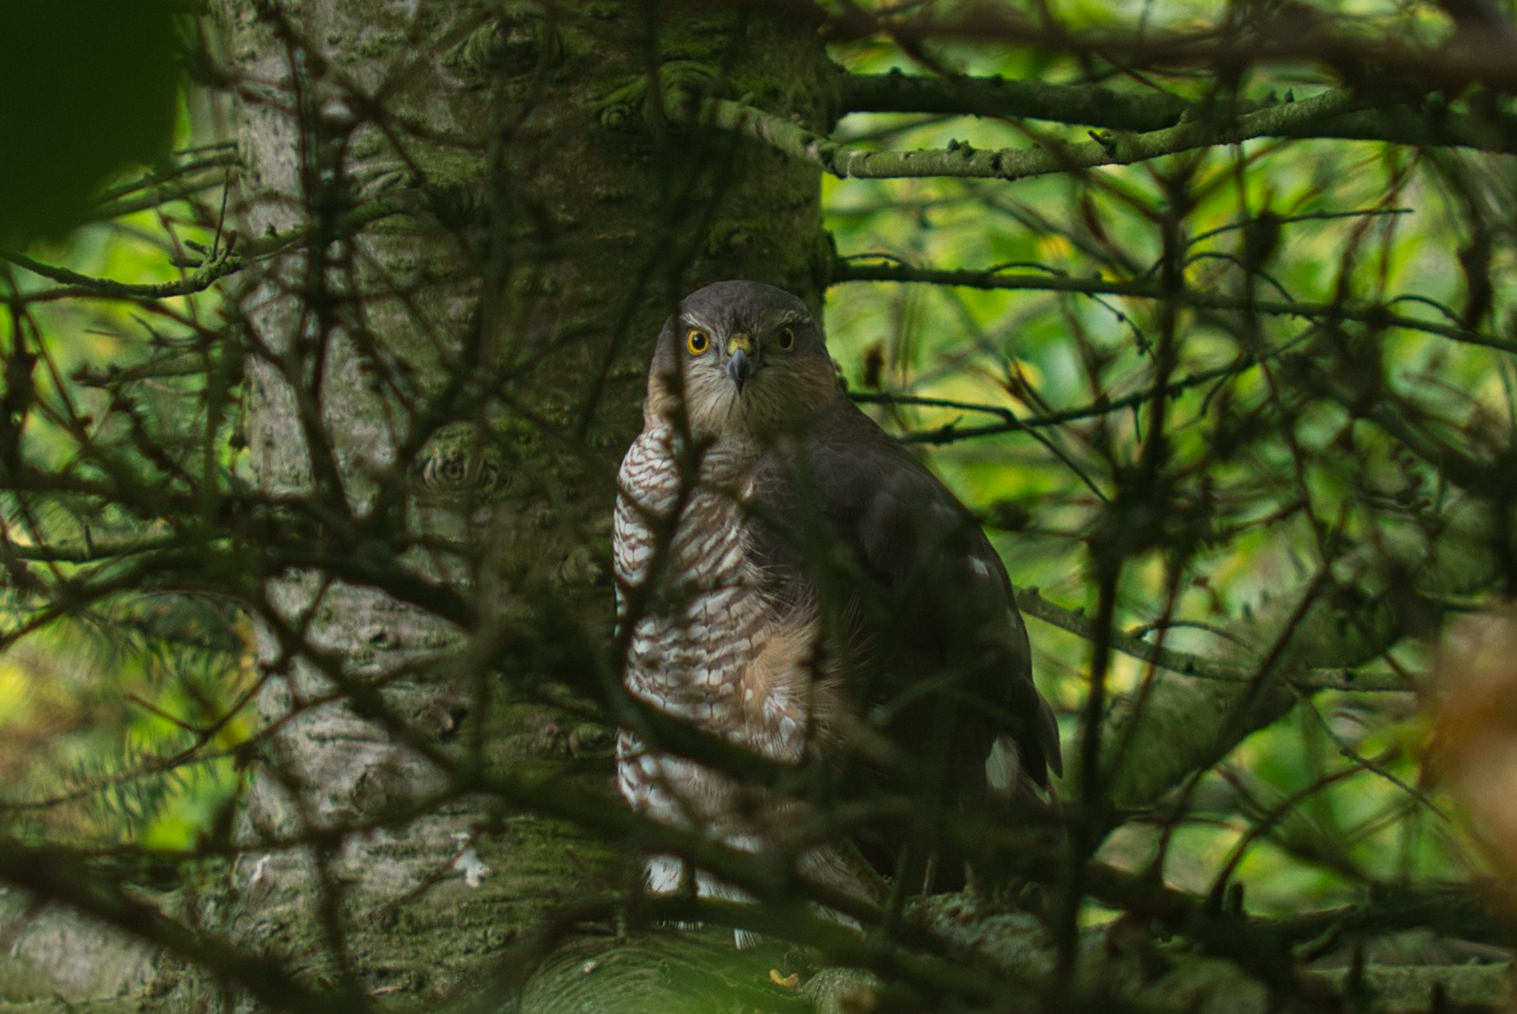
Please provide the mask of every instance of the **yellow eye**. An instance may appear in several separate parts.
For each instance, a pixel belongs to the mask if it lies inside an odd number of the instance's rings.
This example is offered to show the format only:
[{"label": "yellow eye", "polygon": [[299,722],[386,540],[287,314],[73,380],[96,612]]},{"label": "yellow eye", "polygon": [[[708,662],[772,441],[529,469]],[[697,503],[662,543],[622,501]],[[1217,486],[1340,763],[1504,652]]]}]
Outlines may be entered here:
[{"label": "yellow eye", "polygon": [[794,330],[788,326],[780,330],[779,341],[779,346],[781,350],[789,352],[794,348],[796,341],[796,334]]},{"label": "yellow eye", "polygon": [[692,355],[700,355],[706,352],[710,347],[710,338],[706,331],[699,329],[690,329],[687,334],[687,348]]}]

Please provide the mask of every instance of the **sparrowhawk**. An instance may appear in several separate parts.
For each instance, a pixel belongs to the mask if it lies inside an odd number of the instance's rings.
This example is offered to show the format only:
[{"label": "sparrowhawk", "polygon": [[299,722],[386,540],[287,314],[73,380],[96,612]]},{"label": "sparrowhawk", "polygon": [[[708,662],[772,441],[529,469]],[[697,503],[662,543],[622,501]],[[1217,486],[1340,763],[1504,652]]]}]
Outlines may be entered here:
[{"label": "sparrowhawk", "polygon": [[[689,294],[661,330],[649,374],[643,429],[622,460],[614,522],[614,559],[627,691],[653,707],[778,762],[836,764],[854,771],[832,785],[899,785],[953,805],[985,798],[991,754],[1007,779],[1046,785],[1047,769],[1062,770],[1053,713],[1033,685],[1028,640],[1004,565],[974,518],[928,469],[857,407],[839,385],[819,327],[799,298],[767,284],[729,280]],[[701,831],[745,851],[775,847],[816,801],[753,788],[687,758],[661,752],[626,728],[617,741],[619,788],[634,808],[664,823]],[[887,875],[900,873],[901,836],[864,830],[854,837],[860,853]],[[848,875],[830,847],[818,845],[798,856],[802,874],[848,889]],[[672,893],[683,879],[680,860],[656,855],[646,866],[649,890]],[[712,876],[695,872],[701,895],[741,897]],[[859,762],[849,742],[873,742]]]}]

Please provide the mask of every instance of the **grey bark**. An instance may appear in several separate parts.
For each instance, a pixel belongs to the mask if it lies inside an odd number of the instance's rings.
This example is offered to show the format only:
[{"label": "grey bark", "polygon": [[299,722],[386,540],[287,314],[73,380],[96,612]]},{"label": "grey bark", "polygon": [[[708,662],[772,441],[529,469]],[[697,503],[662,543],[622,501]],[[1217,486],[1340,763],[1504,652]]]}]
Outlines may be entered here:
[{"label": "grey bark", "polygon": [[[344,676],[386,685],[383,702],[441,749],[510,772],[530,764],[568,781],[605,781],[609,739],[595,722],[545,700],[549,673],[492,666],[510,641],[578,629],[591,645],[607,643],[610,590],[601,572],[616,460],[638,425],[644,367],[660,319],[682,291],[722,276],[765,278],[817,298],[817,174],[757,147],[714,145],[692,133],[673,133],[617,102],[671,54],[822,127],[826,59],[807,25],[702,6],[575,3],[532,5],[313,3],[285,8],[289,25],[320,48],[326,73],[295,82],[280,23],[260,20],[258,4],[224,4],[236,68],[250,78],[305,90],[304,106],[341,121],[364,95],[383,91],[387,132],[370,125],[353,134],[349,171],[371,196],[404,208],[353,242],[362,317],[330,329],[326,379],[317,392],[293,391],[284,357],[310,326],[311,308],[292,298],[311,265],[294,256],[245,301],[274,355],[254,362],[248,423],[257,483],[271,493],[307,494],[323,481],[299,398],[313,398],[346,498],[357,513],[397,471],[421,480],[409,525],[458,551],[411,552],[415,571],[463,593],[476,620],[451,624],[375,590],[302,572],[269,585],[284,619],[312,616],[307,639],[339,658]],[[237,939],[292,956],[313,975],[400,1004],[454,1000],[473,991],[492,959],[561,903],[626,880],[625,849],[505,800],[475,794],[320,854],[315,848],[273,849],[238,861],[232,879],[241,895],[227,924]],[[263,761],[281,777],[255,779],[244,818],[247,842],[308,837],[313,825],[364,818],[458,786],[394,731],[341,703],[303,711],[270,741]],[[250,233],[297,228],[289,209],[311,210],[312,127],[246,104],[239,134]],[[262,702],[266,722],[283,721],[296,697],[332,692],[331,678],[297,662]],[[492,872],[472,885],[454,865],[468,847]],[[463,488],[428,479],[449,456],[463,462]],[[397,381],[388,391],[375,382],[375,357]],[[292,160],[306,131],[306,167]],[[280,648],[266,632],[265,657],[276,659]],[[569,664],[595,664],[586,650]]]}]

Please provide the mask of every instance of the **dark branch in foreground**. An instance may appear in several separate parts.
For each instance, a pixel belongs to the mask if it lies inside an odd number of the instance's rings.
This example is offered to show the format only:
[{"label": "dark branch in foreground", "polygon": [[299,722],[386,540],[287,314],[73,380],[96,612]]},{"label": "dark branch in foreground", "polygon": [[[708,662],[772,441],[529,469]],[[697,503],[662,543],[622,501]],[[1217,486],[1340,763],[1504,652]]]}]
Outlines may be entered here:
[{"label": "dark branch in foreground", "polygon": [[1517,63],[1511,31],[1462,32],[1457,45],[1435,45],[1404,31],[1404,24],[1387,24],[1382,34],[1365,31],[1363,20],[1323,16],[1310,7],[1283,5],[1257,18],[1242,32],[1237,25],[1204,24],[1166,32],[1150,28],[1076,30],[1054,18],[1037,18],[1008,5],[973,4],[948,17],[935,8],[918,8],[915,14],[891,5],[872,12],[851,3],[823,29],[831,39],[858,39],[878,34],[892,38],[909,51],[920,52],[923,44],[953,41],[980,44],[997,43],[1061,53],[1093,64],[1121,67],[1127,72],[1168,73],[1311,62],[1381,76],[1381,86],[1456,92],[1475,83],[1503,91],[1517,84]]}]

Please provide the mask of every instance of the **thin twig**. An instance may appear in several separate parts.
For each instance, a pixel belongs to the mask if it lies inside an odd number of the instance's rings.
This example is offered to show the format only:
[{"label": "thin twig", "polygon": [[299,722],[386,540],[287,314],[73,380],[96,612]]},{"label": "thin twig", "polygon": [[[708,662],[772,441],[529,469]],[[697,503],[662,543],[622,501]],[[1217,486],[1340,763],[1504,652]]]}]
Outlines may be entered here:
[{"label": "thin twig", "polygon": [[893,264],[859,265],[845,258],[834,266],[832,282],[883,281],[959,286],[988,290],[1023,290],[1064,292],[1092,295],[1114,295],[1140,299],[1167,300],[1198,308],[1337,321],[1352,321],[1380,328],[1404,328],[1442,336],[1464,343],[1517,353],[1517,342],[1480,332],[1392,313],[1382,305],[1356,306],[1345,303],[1315,303],[1245,298],[1186,287],[1168,292],[1155,283],[1023,274],[1009,275],[985,271],[920,269]]}]

